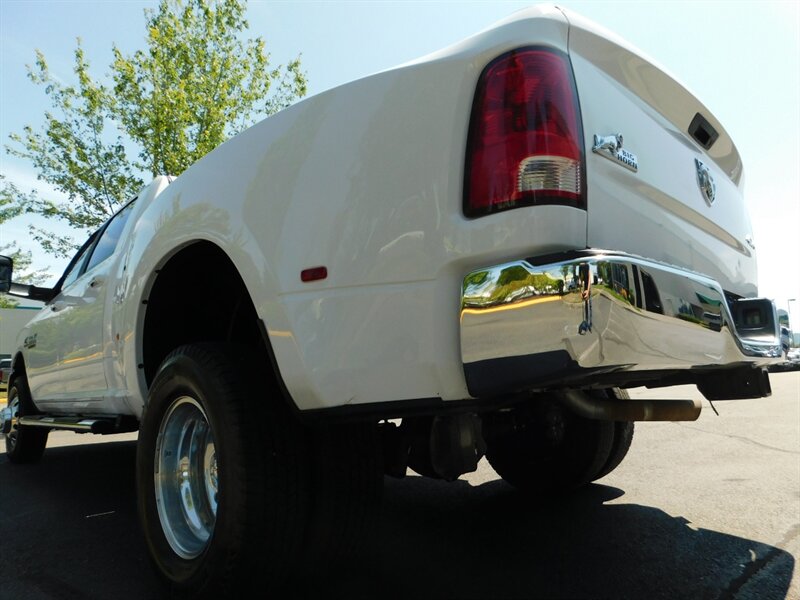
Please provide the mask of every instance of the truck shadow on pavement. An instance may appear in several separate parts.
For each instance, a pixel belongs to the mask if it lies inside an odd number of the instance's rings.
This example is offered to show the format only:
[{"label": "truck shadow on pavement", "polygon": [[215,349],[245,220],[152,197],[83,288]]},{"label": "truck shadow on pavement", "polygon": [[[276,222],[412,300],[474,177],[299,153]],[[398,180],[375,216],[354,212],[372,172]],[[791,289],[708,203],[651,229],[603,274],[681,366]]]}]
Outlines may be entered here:
[{"label": "truck shadow on pavement", "polygon": [[[401,481],[387,478],[380,529],[368,542],[367,558],[333,577],[292,581],[274,597],[341,598],[735,598],[785,599],[794,569],[794,557],[779,548],[714,531],[695,528],[682,517],[669,515],[658,508],[622,503],[623,490],[596,484],[560,501],[534,503],[499,480],[474,487],[463,481],[447,483],[411,476]],[[19,467],[0,457],[0,573],[4,582],[1,597],[35,599],[155,599],[167,597],[151,569],[136,517],[135,490],[135,442],[114,442],[48,449],[40,466]]]}]

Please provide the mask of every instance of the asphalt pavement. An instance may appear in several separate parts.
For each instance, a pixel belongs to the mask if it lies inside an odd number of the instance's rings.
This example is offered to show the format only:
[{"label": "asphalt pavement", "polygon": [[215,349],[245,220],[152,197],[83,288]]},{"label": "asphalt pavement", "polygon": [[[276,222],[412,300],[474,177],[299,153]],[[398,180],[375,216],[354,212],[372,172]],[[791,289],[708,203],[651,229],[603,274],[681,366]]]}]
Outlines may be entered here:
[{"label": "asphalt pavement", "polygon": [[[332,580],[291,582],[282,597],[413,598],[605,598],[800,599],[800,578],[795,570],[800,550],[800,372],[772,374],[773,396],[767,399],[716,403],[718,418],[705,401],[701,419],[692,423],[638,423],[630,455],[615,472],[571,497],[551,502],[533,502],[504,483],[484,460],[477,471],[452,484],[410,475],[402,480],[386,479],[381,529],[371,543],[375,553]],[[0,599],[157,599],[167,597],[150,567],[136,518],[134,481],[135,435],[95,437],[53,432],[42,464],[32,467],[13,466],[0,453]],[[693,386],[657,390],[635,390],[634,397],[699,398]]]}]

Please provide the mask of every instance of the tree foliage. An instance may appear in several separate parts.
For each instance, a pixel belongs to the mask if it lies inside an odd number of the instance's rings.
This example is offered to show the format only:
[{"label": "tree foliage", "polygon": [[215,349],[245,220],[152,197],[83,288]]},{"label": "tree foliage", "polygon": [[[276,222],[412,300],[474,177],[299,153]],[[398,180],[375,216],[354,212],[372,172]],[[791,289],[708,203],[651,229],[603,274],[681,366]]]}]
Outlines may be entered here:
[{"label": "tree foliage", "polygon": [[[111,111],[114,101],[108,89],[91,78],[88,64],[79,41],[74,56],[74,73],[77,79],[77,85],[65,85],[52,75],[43,54],[37,50],[35,65],[28,67],[29,79],[43,87],[51,102],[52,110],[45,113],[43,125],[39,131],[27,125],[21,134],[11,133],[10,138],[14,143],[6,147],[8,153],[29,160],[36,170],[38,178],[68,198],[66,202],[55,202],[36,193],[22,194],[10,182],[4,185],[4,194],[14,193],[17,203],[27,212],[61,220],[76,229],[94,229],[107,219],[134,189],[140,187],[142,183],[128,158],[121,134],[109,142],[107,132],[113,122]],[[70,239],[30,226],[32,235],[45,250],[56,255],[69,255],[76,246]]]},{"label": "tree foliage", "polygon": [[20,196],[20,192],[14,184],[10,182],[6,182],[4,175],[0,174],[0,208],[0,224],[18,216],[23,212],[22,206],[17,202],[17,198]]},{"label": "tree foliage", "polygon": [[[247,28],[243,5],[235,0],[227,0],[215,6],[199,0],[183,6],[162,2],[156,11],[147,11],[147,51],[140,50],[127,58],[115,47],[113,68],[116,109],[126,132],[141,148],[142,167],[154,174],[178,174],[230,136],[253,123],[255,116],[274,113],[306,93],[306,83],[298,60],[291,61],[285,69],[270,67],[263,38],[240,41],[237,34]],[[269,94],[275,83],[278,89]]]},{"label": "tree foliage", "polygon": [[[79,39],[74,56],[75,83],[67,86],[50,72],[44,55],[37,51],[34,66],[28,66],[28,77],[50,97],[52,110],[46,111],[41,128],[26,126],[21,134],[12,134],[8,153],[31,161],[39,178],[68,199],[59,202],[36,192],[22,194],[8,182],[3,182],[3,193],[14,192],[18,209],[65,222],[75,229],[92,231],[142,188],[144,176],[163,174],[178,175],[187,167],[235,133],[286,106],[306,94],[306,80],[298,57],[284,66],[271,67],[263,38],[242,38],[247,29],[244,0],[161,0],[156,9],[145,9],[146,47],[127,56],[115,45],[107,84],[93,76]],[[69,256],[76,248],[72,240],[31,226],[31,232],[46,251],[58,256]]]}]

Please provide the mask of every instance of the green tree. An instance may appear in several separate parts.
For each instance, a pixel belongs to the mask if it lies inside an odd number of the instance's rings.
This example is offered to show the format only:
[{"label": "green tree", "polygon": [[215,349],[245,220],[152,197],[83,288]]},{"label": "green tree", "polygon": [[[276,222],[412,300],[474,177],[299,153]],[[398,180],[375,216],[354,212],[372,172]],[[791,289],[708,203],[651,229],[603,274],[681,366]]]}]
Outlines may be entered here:
[{"label": "green tree", "polygon": [[18,216],[23,212],[22,208],[16,200],[20,195],[19,191],[13,183],[7,182],[5,176],[0,173],[0,224]]},{"label": "green tree", "polygon": [[[64,85],[50,73],[44,55],[37,51],[35,65],[28,67],[29,79],[42,87],[51,100],[52,110],[45,113],[43,126],[38,131],[28,124],[21,134],[10,134],[13,144],[6,146],[8,153],[29,160],[36,170],[39,179],[49,184],[68,199],[64,202],[56,202],[35,192],[23,194],[10,183],[3,185],[3,195],[13,195],[16,204],[28,212],[64,221],[75,229],[93,230],[109,217],[133,190],[142,184],[128,158],[121,134],[110,142],[106,133],[113,123],[113,97],[106,87],[94,81],[89,72],[90,67],[78,40],[74,69],[77,85]],[[69,256],[77,246],[70,237],[58,236],[30,225],[31,236],[48,252],[58,256]]]},{"label": "green tree", "polygon": [[[16,205],[26,212],[60,220],[79,230],[93,231],[143,186],[144,176],[163,174],[180,175],[188,166],[234,134],[305,95],[307,88],[299,57],[283,66],[271,67],[263,38],[241,39],[250,26],[244,17],[245,0],[161,0],[156,9],[145,9],[146,48],[127,56],[115,46],[108,85],[93,78],[79,39],[74,60],[75,85],[64,84],[50,73],[44,55],[37,51],[35,65],[27,67],[29,78],[51,98],[52,111],[46,111],[41,129],[26,126],[21,134],[12,134],[8,153],[31,161],[39,177],[68,199],[58,202],[34,192],[23,194],[4,181],[3,193],[15,192]],[[31,233],[46,251],[58,256],[69,256],[77,246],[72,239],[30,226]]]}]

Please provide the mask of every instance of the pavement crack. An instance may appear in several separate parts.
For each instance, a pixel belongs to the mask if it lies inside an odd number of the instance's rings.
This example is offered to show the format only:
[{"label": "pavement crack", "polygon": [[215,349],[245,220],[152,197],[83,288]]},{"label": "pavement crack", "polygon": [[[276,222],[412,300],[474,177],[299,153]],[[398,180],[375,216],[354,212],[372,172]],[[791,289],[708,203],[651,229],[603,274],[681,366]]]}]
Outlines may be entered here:
[{"label": "pavement crack", "polygon": [[800,536],[800,523],[796,523],[788,530],[784,536],[776,545],[777,546],[784,549],[787,549],[788,545]]},{"label": "pavement crack", "polygon": [[768,565],[771,561],[786,553],[778,547],[774,547],[763,556],[747,564],[747,565],[741,574],[730,582],[727,588],[720,593],[717,600],[730,600],[734,599],[736,595],[754,576]]},{"label": "pavement crack", "polygon": [[712,435],[734,439],[742,441],[762,448],[779,452],[795,455],[800,455],[800,450],[794,450],[777,447],[761,443],[746,437],[732,434],[728,434],[707,430],[697,427],[693,427],[682,423],[676,422],[675,424],[681,427],[701,432]]},{"label": "pavement crack", "polygon": [[730,600],[734,599],[736,595],[751,579],[771,562],[782,555],[787,553],[786,547],[796,538],[800,536],[800,523],[796,523],[786,532],[783,538],[762,557],[752,561],[747,565],[741,574],[730,582],[726,589],[721,592],[716,600]]}]

